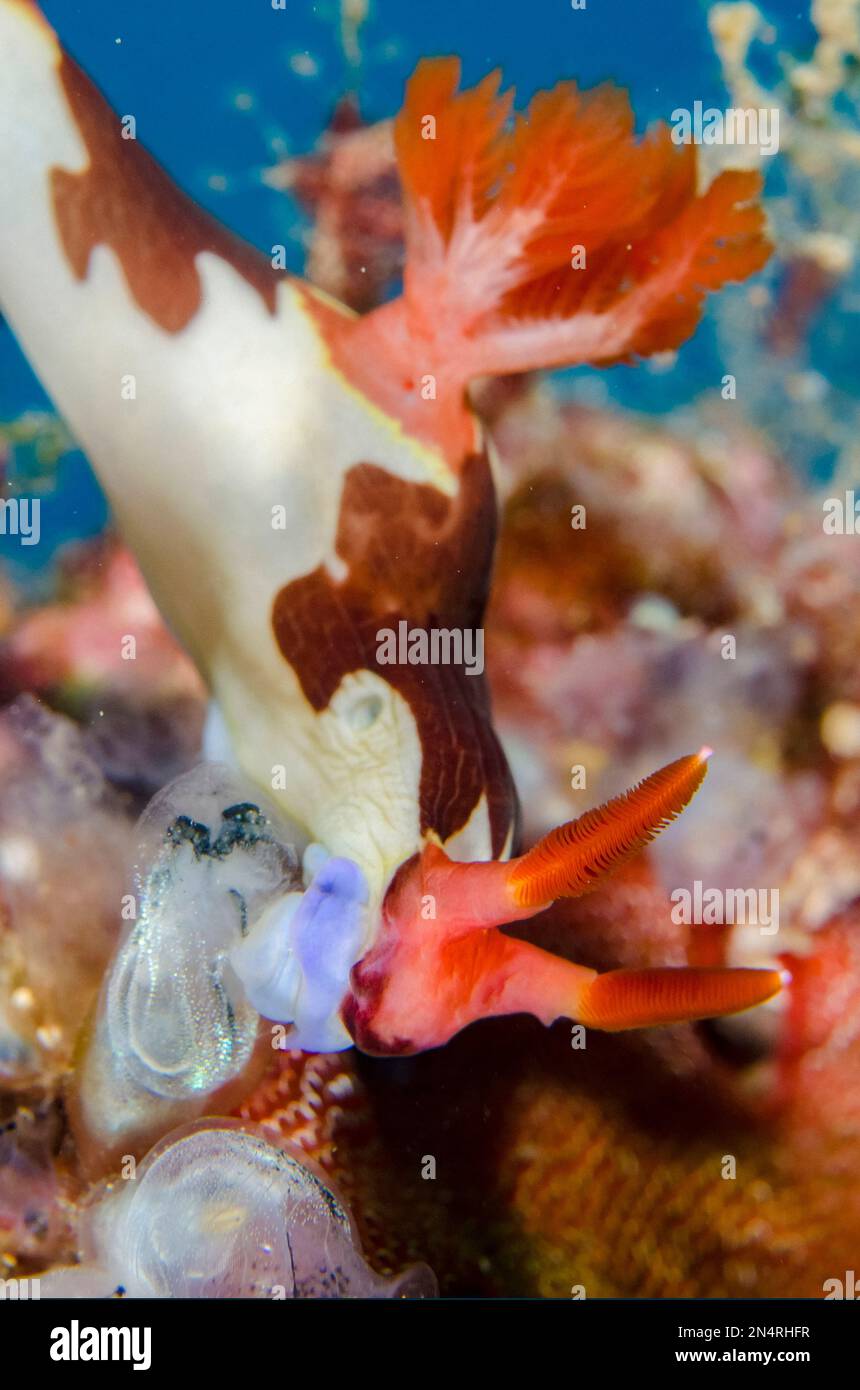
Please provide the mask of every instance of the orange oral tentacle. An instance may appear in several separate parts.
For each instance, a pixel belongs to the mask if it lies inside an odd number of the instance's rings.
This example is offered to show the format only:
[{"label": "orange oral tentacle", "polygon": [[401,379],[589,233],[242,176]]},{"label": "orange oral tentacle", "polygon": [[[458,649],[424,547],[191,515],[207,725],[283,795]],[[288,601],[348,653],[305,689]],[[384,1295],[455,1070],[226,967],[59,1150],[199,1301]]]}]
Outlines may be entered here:
[{"label": "orange oral tentacle", "polygon": [[763,1003],[779,992],[785,980],[780,970],[729,968],[704,969],[680,967],[637,970],[616,970],[597,976],[578,1001],[577,1019],[586,1025],[606,1032],[673,1023],[736,1013]]},{"label": "orange oral tentacle", "polygon": [[679,759],[643,780],[634,788],[549,833],[526,854],[512,863],[508,871],[508,887],[518,909],[530,908],[533,912],[561,897],[574,897],[592,890],[598,882],[642,849],[684,809],[704,779],[711,750],[704,747],[699,753]]}]

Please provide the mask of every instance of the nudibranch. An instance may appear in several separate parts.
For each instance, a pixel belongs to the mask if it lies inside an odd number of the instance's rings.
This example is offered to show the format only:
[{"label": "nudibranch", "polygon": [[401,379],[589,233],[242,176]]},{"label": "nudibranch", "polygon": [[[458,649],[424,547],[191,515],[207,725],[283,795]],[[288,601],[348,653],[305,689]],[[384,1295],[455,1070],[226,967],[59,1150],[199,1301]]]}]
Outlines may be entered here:
[{"label": "nudibranch", "polygon": [[474,378],[577,363],[615,363],[677,347],[696,327],[706,292],[758,270],[768,256],[755,174],[726,171],[700,193],[694,146],[675,146],[665,125],[637,138],[627,97],[608,85],[586,93],[564,82],[516,117],[495,73],[461,92],[456,59],[422,61],[409,83],[394,134],[405,208],[407,258],[401,295],[359,318],[239,240],[180,192],[66,52],[33,0],[0,0],[0,140],[5,211],[0,226],[0,308],[96,470],[163,614],[195,660],[213,695],[209,749],[271,795],[307,835],[302,884],[254,921],[233,963],[254,1009],[296,1029],[297,1045],[401,1054],[437,1046],[475,1019],[518,1011],[612,1030],[738,1011],[767,999],[781,987],[779,971],[670,969],[595,973],[502,932],[561,897],[583,892],[646,844],[689,800],[704,776],[706,753],[684,757],[519,854],[515,789],[493,727],[481,664],[421,658],[434,641],[480,635],[493,554],[496,508],[488,445],[467,401]]}]

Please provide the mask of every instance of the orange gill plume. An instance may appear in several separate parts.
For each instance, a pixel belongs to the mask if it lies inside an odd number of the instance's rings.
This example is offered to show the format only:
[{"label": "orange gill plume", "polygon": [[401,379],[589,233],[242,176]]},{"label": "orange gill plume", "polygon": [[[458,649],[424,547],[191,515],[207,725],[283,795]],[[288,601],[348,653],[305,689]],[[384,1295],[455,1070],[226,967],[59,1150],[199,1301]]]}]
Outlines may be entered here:
[{"label": "orange gill plume", "polygon": [[737,1012],[766,1001],[780,990],[783,975],[778,970],[677,968],[611,971],[602,975],[504,934],[499,928],[531,916],[561,897],[576,897],[590,890],[639,851],[679,814],[702,783],[711,749],[703,748],[699,753],[676,760],[624,794],[549,833],[527,853],[508,862],[456,863],[434,842],[403,866],[390,888],[383,909],[383,927],[375,946],[354,970],[345,1019],[358,1044],[367,1052],[412,1052],[439,1045],[468,1024],[482,1018],[521,1012],[531,1013],[547,1025],[562,1016],[608,1032]]},{"label": "orange gill plume", "polygon": [[[608,364],[678,347],[695,330],[706,294],[729,281],[744,279],[764,264],[769,254],[762,209],[753,202],[760,188],[759,175],[746,171],[723,171],[702,195],[697,190],[697,148],[674,143],[664,123],[637,138],[628,96],[608,83],[588,92],[567,81],[534,97],[528,111],[511,119],[513,93],[499,94],[500,74],[494,71],[472,90],[459,92],[460,64],[456,58],[421,61],[408,84],[403,107],[395,122],[395,145],[405,207],[407,257],[402,296],[356,321],[331,321],[328,330],[336,362],[368,396],[420,435],[446,419],[448,448],[462,449],[462,393],[474,377],[580,363]],[[435,409],[429,413],[416,388],[428,373],[435,379]],[[389,373],[378,372],[380,360],[392,364]]]}]

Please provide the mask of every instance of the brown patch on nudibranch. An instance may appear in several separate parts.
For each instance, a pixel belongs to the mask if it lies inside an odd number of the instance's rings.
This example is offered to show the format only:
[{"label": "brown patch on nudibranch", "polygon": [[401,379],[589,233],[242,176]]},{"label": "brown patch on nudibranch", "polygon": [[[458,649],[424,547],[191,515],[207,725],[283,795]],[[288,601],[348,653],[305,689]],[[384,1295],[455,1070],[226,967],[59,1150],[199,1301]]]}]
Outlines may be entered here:
[{"label": "brown patch on nudibranch", "polygon": [[464,463],[457,495],[451,499],[433,487],[407,482],[370,463],[356,464],[345,478],[335,551],[347,567],[348,575],[339,583],[322,566],[285,586],[276,597],[272,617],[276,640],[315,710],[325,709],[346,674],[368,668],[384,679],[406,699],[416,720],[423,754],[419,801],[422,833],[433,829],[444,841],[465,825],[483,793],[487,796],[494,854],[500,854],[514,817],[515,799],[507,764],[491,726],[488,695],[484,678],[454,665],[390,665],[377,662],[378,632],[406,620],[411,629],[480,628],[487,596],[496,529],[495,495],[486,457],[474,455]]},{"label": "brown patch on nudibranch", "polygon": [[57,72],[73,118],[89,153],[89,166],[78,174],[55,168],[51,174],[55,213],[61,242],[77,279],[85,279],[92,251],[99,244],[109,245],[120,261],[130,291],[140,308],[169,333],[179,332],[195,316],[202,302],[202,287],[194,259],[202,252],[211,252],[230,264],[257,290],[271,314],[275,311],[277,283],[284,278],[263,255],[239,239],[178,190],[166,174],[136,139],[124,139],[120,120],[77,64],[64,53]]}]

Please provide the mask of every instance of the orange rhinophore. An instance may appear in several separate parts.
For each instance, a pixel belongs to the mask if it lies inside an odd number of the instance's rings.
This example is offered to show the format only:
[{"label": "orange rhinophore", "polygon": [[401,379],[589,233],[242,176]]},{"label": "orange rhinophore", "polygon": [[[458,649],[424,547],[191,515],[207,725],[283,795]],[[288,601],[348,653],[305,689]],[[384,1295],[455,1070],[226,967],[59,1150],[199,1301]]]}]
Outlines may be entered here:
[{"label": "orange rhinophore", "polygon": [[685,807],[703,781],[711,749],[703,748],[698,754],[681,758],[645,779],[633,789],[551,832],[510,868],[509,882],[516,904],[534,910],[561,897],[573,897],[585,893],[654,838]]}]

